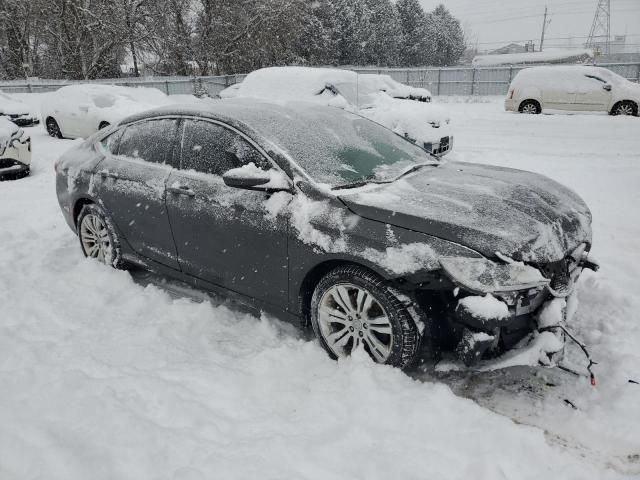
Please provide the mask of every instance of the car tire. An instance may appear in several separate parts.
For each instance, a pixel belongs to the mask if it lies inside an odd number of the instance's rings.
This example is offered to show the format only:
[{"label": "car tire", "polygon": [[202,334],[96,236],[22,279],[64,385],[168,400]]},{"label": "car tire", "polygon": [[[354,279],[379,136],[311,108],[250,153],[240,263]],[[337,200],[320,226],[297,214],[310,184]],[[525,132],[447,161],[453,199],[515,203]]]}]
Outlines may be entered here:
[{"label": "car tire", "polygon": [[126,269],[126,265],[121,255],[120,240],[111,220],[101,207],[96,204],[86,204],[81,208],[77,221],[77,230],[82,252],[87,257],[92,257],[105,264],[117,269]]},{"label": "car tire", "polygon": [[540,104],[534,100],[524,100],[520,105],[518,109],[520,113],[527,114],[540,114],[542,111]]},{"label": "car tire", "polygon": [[62,133],[57,122],[54,118],[50,117],[48,117],[45,123],[47,132],[51,137],[56,138],[62,139],[63,138]]},{"label": "car tire", "polygon": [[622,101],[615,104],[611,110],[610,114],[616,116],[620,115],[627,116],[638,116],[638,106],[635,102],[629,101]]},{"label": "car tire", "polygon": [[99,125],[98,130],[101,130],[110,126],[110,123],[106,121],[102,121]]},{"label": "car tire", "polygon": [[417,323],[425,317],[419,307],[373,272],[358,265],[344,265],[336,268],[325,275],[316,286],[311,301],[311,325],[321,345],[333,359],[350,355],[356,346],[362,345],[364,349],[375,362],[405,368],[413,365],[419,354],[422,340],[421,332]]}]

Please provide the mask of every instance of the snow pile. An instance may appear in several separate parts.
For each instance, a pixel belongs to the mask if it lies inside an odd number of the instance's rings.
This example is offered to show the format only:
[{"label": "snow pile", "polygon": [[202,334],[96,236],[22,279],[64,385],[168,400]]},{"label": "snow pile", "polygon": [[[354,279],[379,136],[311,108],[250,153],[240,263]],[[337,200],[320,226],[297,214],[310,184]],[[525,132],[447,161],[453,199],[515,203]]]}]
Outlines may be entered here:
[{"label": "snow pile", "polygon": [[503,301],[499,300],[489,293],[484,296],[470,296],[459,300],[458,304],[462,306],[476,317],[482,319],[503,319],[511,316],[507,306]]},{"label": "snow pile", "polygon": [[583,62],[594,58],[593,51],[588,49],[573,49],[569,50],[555,49],[541,52],[531,52],[507,54],[483,55],[474,57],[472,64],[475,66],[491,66],[515,64],[548,63],[560,62],[563,61],[569,63]]}]

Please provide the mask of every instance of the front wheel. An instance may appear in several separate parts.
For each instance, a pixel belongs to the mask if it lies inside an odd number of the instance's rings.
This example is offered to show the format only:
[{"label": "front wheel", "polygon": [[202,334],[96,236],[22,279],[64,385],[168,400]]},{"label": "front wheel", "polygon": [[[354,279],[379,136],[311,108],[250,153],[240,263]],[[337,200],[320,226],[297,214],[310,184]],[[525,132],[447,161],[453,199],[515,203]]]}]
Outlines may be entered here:
[{"label": "front wheel", "polygon": [[311,322],[315,333],[324,349],[334,358],[349,356],[356,349],[363,348],[375,362],[403,368],[411,365],[419,353],[422,338],[415,320],[411,313],[410,308],[418,315],[417,306],[407,304],[407,299],[376,274],[360,266],[350,265],[336,268],[323,277],[314,291],[311,302]]},{"label": "front wheel", "polygon": [[612,109],[611,112],[612,115],[638,116],[638,106],[634,102],[628,101],[618,102]]},{"label": "front wheel", "polygon": [[82,251],[85,256],[94,258],[103,263],[118,269],[125,269],[125,264],[121,257],[120,242],[111,222],[107,215],[101,207],[95,204],[88,204],[83,206],[78,216],[77,225],[78,235]]}]

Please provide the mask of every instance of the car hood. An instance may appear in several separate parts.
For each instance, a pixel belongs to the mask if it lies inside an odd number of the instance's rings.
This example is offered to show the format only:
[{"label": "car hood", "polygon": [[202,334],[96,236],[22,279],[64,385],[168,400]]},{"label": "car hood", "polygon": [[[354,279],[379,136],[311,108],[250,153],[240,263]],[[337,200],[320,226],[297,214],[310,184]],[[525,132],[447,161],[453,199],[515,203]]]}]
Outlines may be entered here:
[{"label": "car hood", "polygon": [[364,217],[420,232],[461,244],[489,257],[495,257],[497,252],[517,260],[537,264],[543,264],[560,260],[583,242],[591,244],[591,215],[589,209],[579,196],[571,190],[544,176],[525,171],[478,164],[449,162],[427,167],[389,184],[369,185],[353,191],[345,190],[339,193],[339,198],[355,213]]}]

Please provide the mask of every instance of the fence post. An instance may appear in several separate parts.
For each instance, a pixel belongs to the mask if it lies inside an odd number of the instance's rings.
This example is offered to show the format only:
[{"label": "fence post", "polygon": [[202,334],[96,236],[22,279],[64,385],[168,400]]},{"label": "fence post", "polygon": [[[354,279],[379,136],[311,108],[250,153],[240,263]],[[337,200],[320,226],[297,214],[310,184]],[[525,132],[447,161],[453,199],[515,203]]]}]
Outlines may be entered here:
[{"label": "fence post", "polygon": [[513,66],[511,65],[510,64],[509,73],[509,84],[511,83],[512,79]]},{"label": "fence post", "polygon": [[638,66],[638,70],[637,79],[638,83],[640,83],[640,63],[638,63],[637,68]]},{"label": "fence post", "polygon": [[169,84],[167,80],[165,80],[165,87],[166,95],[169,95]]},{"label": "fence post", "polygon": [[474,67],[472,70],[471,93],[471,96],[475,95],[475,84],[476,74],[476,70]]}]

